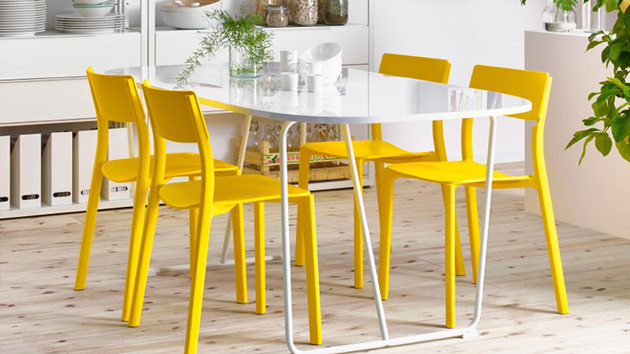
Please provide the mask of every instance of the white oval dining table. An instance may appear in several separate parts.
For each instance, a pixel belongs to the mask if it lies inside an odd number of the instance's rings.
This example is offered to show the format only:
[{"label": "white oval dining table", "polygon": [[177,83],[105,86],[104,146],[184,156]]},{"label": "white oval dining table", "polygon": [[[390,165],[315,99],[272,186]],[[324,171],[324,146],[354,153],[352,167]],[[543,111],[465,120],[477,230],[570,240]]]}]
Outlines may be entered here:
[{"label": "white oval dining table", "polygon": [[[496,135],[496,117],[531,111],[531,102],[525,99],[504,94],[453,85],[435,83],[391,76],[351,69],[344,69],[340,78],[334,85],[324,86],[323,92],[313,93],[300,86],[297,91],[282,91],[275,75],[267,75],[254,79],[238,79],[229,77],[227,64],[207,64],[196,69],[186,86],[179,85],[177,79],[184,66],[161,66],[126,68],[112,70],[107,73],[133,75],[138,84],[148,79],[152,86],[167,89],[183,89],[195,91],[202,104],[225,110],[244,114],[246,118],[241,151],[245,150],[245,141],[252,116],[268,118],[283,122],[280,138],[280,158],[282,233],[282,254],[284,282],[285,335],[288,349],[293,353],[342,353],[415,343],[446,338],[477,336],[476,328],[481,318],[491,197]],[[385,317],[367,220],[355,162],[349,125],[359,124],[408,122],[463,119],[489,117],[490,123],[487,156],[486,193],[483,217],[474,314],[472,321],[464,328],[448,329],[402,337],[390,338]],[[360,210],[364,242],[372,284],[372,289],[381,336],[380,340],[326,347],[310,350],[301,350],[295,344],[293,335],[292,310],[287,162],[287,131],[297,122],[304,124],[311,123],[340,124],[343,130],[354,189],[354,195]],[[242,157],[238,161],[242,169]]]}]

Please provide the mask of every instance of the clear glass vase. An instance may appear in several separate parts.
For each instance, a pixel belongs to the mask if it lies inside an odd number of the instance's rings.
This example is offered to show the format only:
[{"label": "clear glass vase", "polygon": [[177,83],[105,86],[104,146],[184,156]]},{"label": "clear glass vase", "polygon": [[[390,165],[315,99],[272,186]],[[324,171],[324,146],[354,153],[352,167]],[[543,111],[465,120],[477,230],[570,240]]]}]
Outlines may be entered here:
[{"label": "clear glass vase", "polygon": [[229,50],[229,71],[231,77],[240,78],[254,78],[262,76],[262,63],[257,63],[251,60],[250,55],[244,50],[240,48],[230,47]]},{"label": "clear glass vase", "polygon": [[597,2],[592,0],[589,0],[584,2],[582,6],[582,31],[589,33],[594,33],[606,29],[606,13],[604,7],[600,7],[599,9],[595,10],[594,8]]},{"label": "clear glass vase", "polygon": [[553,0],[548,0],[542,16],[542,20],[545,28],[545,30],[553,32],[566,32],[575,30],[577,27],[575,10],[567,11],[559,8]]}]

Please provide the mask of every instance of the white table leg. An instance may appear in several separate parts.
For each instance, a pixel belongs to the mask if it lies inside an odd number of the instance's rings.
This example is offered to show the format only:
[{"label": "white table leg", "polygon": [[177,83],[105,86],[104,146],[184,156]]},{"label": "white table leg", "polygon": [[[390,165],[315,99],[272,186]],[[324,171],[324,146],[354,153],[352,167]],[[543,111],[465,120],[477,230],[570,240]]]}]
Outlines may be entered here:
[{"label": "white table leg", "polygon": [[282,233],[282,254],[284,282],[285,334],[287,347],[291,353],[300,354],[324,354],[345,353],[410,344],[456,337],[469,338],[477,335],[476,328],[480,320],[481,316],[486,264],[487,246],[494,165],[496,134],[496,117],[489,117],[491,121],[488,148],[486,183],[486,196],[483,217],[483,230],[481,234],[478,279],[476,292],[474,316],[470,324],[464,328],[443,330],[427,333],[396,338],[389,338],[388,336],[375,267],[367,221],[359,184],[350,133],[348,124],[343,126],[345,138],[355,191],[355,197],[360,208],[364,238],[370,266],[372,280],[374,284],[373,288],[381,332],[382,340],[301,351],[294,343],[292,324],[292,301],[291,288],[290,245],[289,214],[288,193],[287,150],[286,135],[293,122],[285,122],[280,135],[280,167],[281,189]]},{"label": "white table leg", "polygon": [[347,150],[348,162],[351,169],[351,173],[354,189],[354,193],[359,209],[361,219],[365,251],[367,253],[372,283],[372,287],[379,324],[381,334],[381,338],[386,342],[389,338],[382,301],[377,273],[371,241],[369,227],[368,225],[362,193],[363,186],[360,182],[359,176],[352,144],[352,137],[349,125],[345,123],[342,127]]},{"label": "white table leg", "polygon": [[[239,153],[237,164],[238,168],[242,171],[244,165],[244,161],[245,157],[248,140],[249,132],[252,119],[252,115],[245,115],[245,119],[243,127]],[[228,217],[228,220],[225,232],[223,245],[220,263],[225,263],[229,244],[230,240],[231,228],[231,217]]]}]

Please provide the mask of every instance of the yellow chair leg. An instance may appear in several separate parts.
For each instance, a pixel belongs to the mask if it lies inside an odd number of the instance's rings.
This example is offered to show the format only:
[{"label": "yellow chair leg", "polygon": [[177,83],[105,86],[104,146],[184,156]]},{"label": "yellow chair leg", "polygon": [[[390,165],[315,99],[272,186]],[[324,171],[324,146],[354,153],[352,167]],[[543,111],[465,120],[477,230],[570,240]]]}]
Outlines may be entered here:
[{"label": "yellow chair leg", "polygon": [[381,162],[376,161],[374,162],[375,170],[375,180],[376,182],[377,200],[379,211],[383,202],[383,196],[381,184],[382,184],[383,176],[385,169],[385,164]]},{"label": "yellow chair leg", "polygon": [[[189,209],[189,241],[190,275],[191,280],[194,276],[195,267],[195,263],[196,263],[194,258],[196,254],[196,250],[195,249],[196,245],[197,223],[198,218],[198,214],[199,208]],[[189,176],[189,181],[194,181],[198,179],[196,176]]]},{"label": "yellow chair leg", "polygon": [[[363,289],[363,251],[362,226],[359,208],[355,197],[354,206],[354,287],[357,289]],[[363,161],[357,159],[356,161],[360,192],[362,195],[363,191]]]},{"label": "yellow chair leg", "polygon": [[122,321],[128,321],[135,284],[135,280],[138,266],[138,261],[142,240],[142,236],[148,188],[148,178],[141,178],[136,184],[134,196],[134,203],[128,256],[126,278],[123,303]]},{"label": "yellow chair leg", "polygon": [[[465,276],[465,267],[464,263],[460,237],[459,228],[457,222],[456,215],[455,218],[455,243],[456,241],[455,256],[456,262],[455,266],[457,276]],[[444,185],[442,187],[442,193],[445,205],[447,202],[447,198]]]},{"label": "yellow chair leg", "polygon": [[[297,223],[296,238],[295,265],[302,268],[305,264],[304,228],[304,222],[303,218],[304,212],[300,209],[304,208],[298,203],[298,212]],[[300,152],[299,175],[299,187],[308,191],[310,176],[310,164],[311,152],[306,148],[302,148]]]},{"label": "yellow chair leg", "polygon": [[300,203],[304,205],[303,209],[305,212],[304,218],[305,222],[305,240],[306,272],[308,304],[310,339],[310,344],[317,345],[322,344],[321,314],[318,266],[317,245],[315,216],[314,197],[311,194]]},{"label": "yellow chair leg", "polygon": [[[211,220],[211,214],[210,207],[201,205],[198,223],[196,254],[195,259],[196,263],[195,268],[201,271],[196,272],[191,284],[185,344],[185,354],[196,354],[197,352],[203,296],[205,282],[206,268]],[[242,206],[241,205],[234,207],[232,215],[238,214],[238,210],[242,212]],[[237,226],[241,223],[237,222],[232,225]]]},{"label": "yellow chair leg", "polygon": [[264,203],[254,203],[255,227],[255,266],[256,288],[256,314],[266,314],[266,285],[265,266],[266,268],[265,259],[265,214]]},{"label": "yellow chair leg", "polygon": [[479,253],[480,243],[479,226],[478,205],[477,201],[476,188],[474,187],[465,186],[466,204],[467,210],[468,224],[471,259],[473,274],[473,281],[475,285],[477,283],[478,271]]},{"label": "yellow chair leg", "polygon": [[382,299],[388,300],[390,268],[391,246],[392,222],[393,203],[394,191],[394,185],[395,179],[386,170],[381,177],[380,187],[381,189],[382,203],[379,209],[380,223],[380,238],[379,261],[379,286]]},{"label": "yellow chair leg", "polygon": [[199,208],[189,209],[189,247],[190,253],[189,251],[190,259],[190,276],[191,280],[194,276],[196,262],[195,261],[196,250],[195,249],[197,241],[196,238],[197,233],[196,229],[197,229],[198,216]]},{"label": "yellow chair leg", "polygon": [[236,293],[237,303],[246,304],[248,300],[247,297],[247,282],[244,239],[243,204],[239,204],[233,208],[231,213],[232,219],[234,251],[235,269],[235,273]]},{"label": "yellow chair leg", "polygon": [[102,184],[103,176],[100,165],[97,163],[94,168],[90,187],[90,191],[92,191],[89,196],[88,201],[84,224],[80,251],[74,289],[77,290],[84,290],[85,288],[87,274],[96,219],[100,198],[100,193]]},{"label": "yellow chair leg", "polygon": [[140,321],[146,287],[154,237],[159,210],[159,188],[153,186],[149,191],[149,196],[144,226],[137,270],[128,327],[137,327],[140,323]]},{"label": "yellow chair leg", "polygon": [[455,185],[450,184],[444,185],[445,197],[445,225],[446,223],[445,256],[446,306],[446,328],[454,328],[456,323],[455,318],[455,248]]},{"label": "yellow chair leg", "polygon": [[548,186],[546,182],[539,184],[538,193],[545,232],[549,258],[553,281],[558,314],[568,314],[569,312],[566,290],[558,242],[557,233],[550,194]]}]

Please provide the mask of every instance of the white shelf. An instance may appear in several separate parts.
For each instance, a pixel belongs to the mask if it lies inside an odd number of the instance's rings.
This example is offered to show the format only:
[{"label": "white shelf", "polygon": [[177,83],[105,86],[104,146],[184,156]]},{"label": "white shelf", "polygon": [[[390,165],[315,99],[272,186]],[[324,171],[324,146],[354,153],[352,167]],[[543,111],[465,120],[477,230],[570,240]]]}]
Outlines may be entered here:
[{"label": "white shelf", "polygon": [[0,37],[0,41],[22,40],[45,39],[63,38],[74,37],[93,37],[100,36],[117,35],[133,33],[140,33],[140,31],[136,29],[125,29],[124,31],[111,33],[69,33],[60,31],[52,30],[48,30],[44,32],[36,33],[35,35],[27,36],[20,36]]},{"label": "white shelf", "polygon": [[[10,210],[0,211],[0,220],[33,216],[37,216],[57,214],[67,213],[84,212],[87,207],[87,203],[81,204],[74,203],[69,205],[57,206],[53,206],[42,204],[42,207],[36,208],[20,209],[13,207]],[[109,201],[101,200],[99,204],[99,210],[133,207],[133,199],[123,199],[125,200]]]}]

